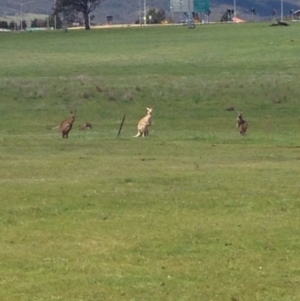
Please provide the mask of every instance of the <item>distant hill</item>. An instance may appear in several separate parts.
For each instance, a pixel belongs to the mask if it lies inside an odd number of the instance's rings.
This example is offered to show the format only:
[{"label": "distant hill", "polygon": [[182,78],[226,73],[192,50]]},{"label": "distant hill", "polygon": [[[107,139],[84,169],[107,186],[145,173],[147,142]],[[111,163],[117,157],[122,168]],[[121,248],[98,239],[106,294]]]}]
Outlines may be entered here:
[{"label": "distant hill", "polygon": [[[106,23],[106,16],[110,15],[114,17],[114,23],[132,23],[139,18],[139,0],[107,0],[94,12],[95,18],[95,22],[100,23]],[[245,17],[250,14],[250,10],[252,6],[255,7],[257,14],[262,17],[270,16],[273,9],[275,8],[280,15],[280,0],[236,0],[237,6],[237,12],[240,17]],[[54,0],[37,0],[32,3],[23,4],[23,12],[42,15],[51,13],[54,4]],[[20,16],[20,3],[29,1],[15,0],[0,0],[0,19],[9,16]],[[233,0],[211,0],[211,20],[218,21],[226,9],[233,7]],[[169,14],[170,8],[170,0],[147,0],[147,7],[155,7],[163,9]],[[299,0],[284,0],[284,14],[288,16],[290,9],[300,9],[300,4]],[[143,0],[141,0],[142,8],[143,10]]]},{"label": "distant hill", "polygon": [[[26,14],[26,12],[36,14],[47,14],[51,12],[51,9],[54,4],[54,1],[46,0],[37,0],[32,3],[28,3],[23,5],[23,10]],[[0,17],[5,16],[9,16],[20,15],[21,7],[20,3],[23,3],[31,1],[29,0],[1,0],[0,3]]]}]

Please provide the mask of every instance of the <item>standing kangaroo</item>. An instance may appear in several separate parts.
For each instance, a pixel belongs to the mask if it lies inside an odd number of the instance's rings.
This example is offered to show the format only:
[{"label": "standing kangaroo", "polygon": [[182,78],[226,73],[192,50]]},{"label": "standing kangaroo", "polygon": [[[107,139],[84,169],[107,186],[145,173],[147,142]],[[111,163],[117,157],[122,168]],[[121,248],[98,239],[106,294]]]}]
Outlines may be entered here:
[{"label": "standing kangaroo", "polygon": [[236,120],[236,126],[239,131],[240,134],[243,135],[246,133],[248,127],[248,123],[247,121],[243,119],[242,112],[238,112],[238,116]]},{"label": "standing kangaroo", "polygon": [[149,135],[149,126],[151,126],[152,116],[153,109],[151,108],[146,108],[147,110],[147,115],[145,116],[139,121],[137,129],[138,131],[137,135],[133,136],[136,137],[140,137],[140,136],[144,137],[148,135]]},{"label": "standing kangaroo", "polygon": [[[152,123],[151,124],[152,120],[152,113],[153,109],[151,107],[150,110],[152,110],[150,114],[151,116],[149,120],[148,119],[148,124],[147,129],[146,129],[144,134],[146,134],[143,136],[148,136],[149,134],[149,127],[150,127]],[[149,111],[148,110],[150,109],[147,108],[147,115],[145,117],[148,115]]]},{"label": "standing kangaroo", "polygon": [[64,138],[68,138],[68,135],[72,128],[73,124],[75,120],[76,115],[76,111],[71,111],[71,117],[68,118],[61,122],[60,126],[59,127],[59,131],[63,139]]}]

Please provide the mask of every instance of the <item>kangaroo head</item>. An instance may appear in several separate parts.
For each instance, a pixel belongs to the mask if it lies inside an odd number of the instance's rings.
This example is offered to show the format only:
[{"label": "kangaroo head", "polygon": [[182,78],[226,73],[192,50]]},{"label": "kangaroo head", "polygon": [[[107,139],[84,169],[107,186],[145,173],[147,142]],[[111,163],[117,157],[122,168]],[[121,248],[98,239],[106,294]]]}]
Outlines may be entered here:
[{"label": "kangaroo head", "polygon": [[76,111],[72,112],[74,111],[70,111],[72,119],[75,119],[76,115]]},{"label": "kangaroo head", "polygon": [[147,106],[146,110],[147,108],[147,113],[148,115],[152,115],[153,109],[152,108],[148,108]]},{"label": "kangaroo head", "polygon": [[238,113],[238,118],[242,119],[243,118],[242,115],[242,111],[236,113]]}]

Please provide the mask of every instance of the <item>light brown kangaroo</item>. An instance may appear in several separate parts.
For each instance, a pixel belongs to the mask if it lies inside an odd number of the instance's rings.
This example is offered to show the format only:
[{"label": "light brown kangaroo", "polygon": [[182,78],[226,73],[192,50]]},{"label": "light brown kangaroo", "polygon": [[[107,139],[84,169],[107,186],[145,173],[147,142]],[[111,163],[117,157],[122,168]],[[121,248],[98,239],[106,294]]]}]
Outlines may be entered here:
[{"label": "light brown kangaroo", "polygon": [[[151,124],[152,120],[152,113],[153,109],[151,109],[152,111],[151,112],[151,116],[149,120],[148,121],[148,126],[146,130],[145,131],[145,135],[143,136],[148,136],[149,134],[149,127],[150,127],[152,123]],[[146,117],[148,114],[148,107],[147,110],[147,114]]]},{"label": "light brown kangaroo", "polygon": [[71,117],[68,118],[61,122],[60,126],[59,127],[59,131],[63,139],[64,138],[68,138],[68,135],[72,128],[73,124],[75,120],[76,115],[76,111],[72,112],[71,110]]},{"label": "light brown kangaroo", "polygon": [[243,111],[239,112],[238,111],[238,116],[236,120],[236,126],[240,134],[243,135],[246,133],[248,127],[248,123],[247,121],[243,119],[242,112]]},{"label": "light brown kangaroo", "polygon": [[87,122],[86,122],[82,124],[79,129],[82,130],[84,130],[88,128],[92,129],[92,127],[91,123]]},{"label": "light brown kangaroo", "polygon": [[144,137],[148,135],[149,135],[149,126],[151,126],[152,116],[153,109],[151,108],[146,108],[147,110],[147,115],[145,116],[139,121],[137,129],[138,131],[137,135],[133,136],[136,137],[140,137],[140,136]]}]

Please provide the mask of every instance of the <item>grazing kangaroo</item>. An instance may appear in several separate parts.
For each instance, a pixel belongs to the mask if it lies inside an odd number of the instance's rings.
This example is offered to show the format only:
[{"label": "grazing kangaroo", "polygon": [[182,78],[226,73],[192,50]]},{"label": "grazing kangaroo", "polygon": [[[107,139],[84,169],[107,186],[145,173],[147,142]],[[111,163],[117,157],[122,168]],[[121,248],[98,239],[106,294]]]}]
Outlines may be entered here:
[{"label": "grazing kangaroo", "polygon": [[76,111],[72,112],[71,110],[71,117],[68,118],[61,122],[60,126],[59,127],[59,131],[63,139],[64,138],[68,138],[68,135],[72,128],[73,124],[75,120],[76,115]]},{"label": "grazing kangaroo", "polygon": [[82,130],[84,130],[88,128],[92,129],[92,127],[91,123],[87,122],[86,122],[82,124],[79,129]]},{"label": "grazing kangaroo", "polygon": [[148,135],[149,135],[149,126],[151,126],[152,116],[153,109],[151,108],[146,108],[147,110],[147,115],[145,116],[139,121],[137,129],[138,129],[138,132],[136,136],[133,137],[140,137],[140,136],[144,137]]},{"label": "grazing kangaroo", "polygon": [[242,112],[238,112],[238,116],[236,120],[236,126],[239,131],[240,134],[243,135],[246,133],[248,127],[248,123],[247,121],[243,119]]}]

